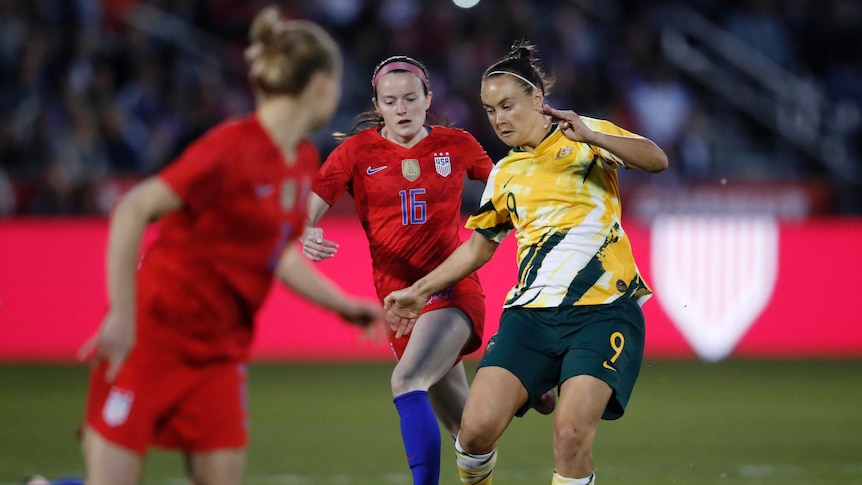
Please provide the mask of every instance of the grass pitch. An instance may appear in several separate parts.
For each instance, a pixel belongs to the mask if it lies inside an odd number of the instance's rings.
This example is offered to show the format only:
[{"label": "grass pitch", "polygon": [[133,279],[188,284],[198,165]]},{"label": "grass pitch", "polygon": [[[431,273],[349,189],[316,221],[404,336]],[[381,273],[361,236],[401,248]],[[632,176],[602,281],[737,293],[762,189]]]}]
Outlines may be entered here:
[{"label": "grass pitch", "polygon": [[[647,361],[624,419],[601,424],[594,452],[600,484],[858,484],[862,485],[862,360],[808,361],[754,361],[734,360],[714,364],[686,361]],[[259,363],[250,367],[251,440],[246,484],[333,485],[409,485],[411,481],[401,445],[398,418],[387,387],[392,364],[289,364]],[[24,476],[37,473],[53,478],[84,473],[74,434],[83,412],[87,369],[83,366],[43,365],[4,365],[0,367],[0,485],[20,483]],[[513,422],[501,441],[495,485],[549,484],[553,466],[551,442],[552,418],[532,413]],[[144,483],[170,485],[183,483],[181,459],[177,454],[153,451],[147,460]],[[442,484],[458,484],[449,438],[444,437]],[[467,374],[472,375],[476,363],[470,363]]]}]

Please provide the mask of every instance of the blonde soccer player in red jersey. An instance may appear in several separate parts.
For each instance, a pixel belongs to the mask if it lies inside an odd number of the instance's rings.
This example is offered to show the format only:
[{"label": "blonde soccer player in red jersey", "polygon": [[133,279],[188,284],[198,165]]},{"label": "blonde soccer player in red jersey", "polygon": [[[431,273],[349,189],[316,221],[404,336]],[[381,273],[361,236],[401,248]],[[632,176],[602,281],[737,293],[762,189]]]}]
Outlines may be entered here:
[{"label": "blonde soccer player in red jersey", "polygon": [[[374,110],[360,115],[353,130],[327,159],[315,181],[309,205],[309,227],[303,240],[305,255],[315,261],[334,256],[338,244],[323,239],[321,228],[313,227],[345,191],[351,194],[370,246],[375,287],[380,300],[392,291],[410,284],[448,257],[460,243],[460,212],[464,178],[486,181],[493,162],[472,135],[463,130],[425,123],[432,98],[427,71],[419,61],[406,56],[393,56],[376,65],[371,82]],[[415,485],[431,485],[439,483],[441,441],[438,419],[453,437],[457,435],[468,390],[468,385],[461,357],[476,350],[482,341],[485,311],[484,294],[476,274],[468,274],[430,296],[412,334],[407,335],[388,328],[388,339],[398,361],[390,378],[394,403],[401,419],[402,438]],[[546,397],[544,407],[553,406],[553,394]]]},{"label": "blonde soccer player in red jersey", "polygon": [[[95,351],[82,437],[88,485],[130,485],[139,483],[146,449],[151,445],[183,451],[189,480],[196,485],[237,485],[242,482],[247,442],[246,365],[253,334],[255,313],[263,302],[274,276],[292,290],[357,325],[368,326],[379,316],[379,305],[347,297],[304,262],[294,241],[301,235],[307,212],[307,198],[319,159],[315,148],[303,139],[328,121],[340,99],[341,57],[338,47],[328,34],[310,21],[283,21],[274,7],[257,14],[250,31],[251,44],[246,53],[258,104],[252,115],[223,122],[198,139],[171,165],[139,184],[117,204],[111,219],[107,257],[107,275],[110,307],[96,335],[82,349],[83,355]],[[142,257],[138,255],[145,225],[157,219],[161,221],[158,236]]]}]

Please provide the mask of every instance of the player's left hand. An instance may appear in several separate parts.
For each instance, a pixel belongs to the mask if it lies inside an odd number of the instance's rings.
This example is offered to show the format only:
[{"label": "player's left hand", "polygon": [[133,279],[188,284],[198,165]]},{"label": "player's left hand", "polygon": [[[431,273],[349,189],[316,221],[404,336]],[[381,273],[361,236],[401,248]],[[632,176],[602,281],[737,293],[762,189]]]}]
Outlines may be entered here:
[{"label": "player's left hand", "polygon": [[101,325],[97,332],[80,347],[78,354],[79,360],[90,360],[95,362],[102,358],[108,361],[108,367],[106,373],[106,378],[110,383],[114,380],[124,362],[135,344],[135,333],[134,312],[118,310],[112,306],[104,317]]},{"label": "player's left hand", "polygon": [[552,122],[559,122],[560,128],[565,137],[573,141],[578,142],[590,143],[595,132],[586,126],[577,113],[571,110],[557,110],[546,103],[536,110],[546,116],[546,123],[545,128],[548,128]]},{"label": "player's left hand", "polygon": [[427,299],[419,297],[412,292],[410,288],[403,289],[394,291],[385,297],[384,302],[384,309],[387,310],[386,316],[386,320],[393,332],[395,332],[395,337],[399,338],[410,333],[418,318],[421,314]]},{"label": "player's left hand", "polygon": [[352,324],[365,328],[371,327],[374,323],[381,320],[383,316],[381,309],[378,303],[374,302],[359,300],[349,300],[339,312],[339,315],[346,321]]}]

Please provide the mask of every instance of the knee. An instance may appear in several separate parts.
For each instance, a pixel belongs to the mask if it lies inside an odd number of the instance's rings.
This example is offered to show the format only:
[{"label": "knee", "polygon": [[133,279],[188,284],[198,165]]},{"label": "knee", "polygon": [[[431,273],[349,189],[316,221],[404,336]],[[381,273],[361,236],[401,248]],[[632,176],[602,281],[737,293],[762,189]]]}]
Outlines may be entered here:
[{"label": "knee", "polygon": [[483,454],[488,453],[494,449],[496,445],[496,441],[492,431],[491,423],[479,416],[470,416],[464,414],[461,421],[458,440],[463,450],[468,453],[473,454]]},{"label": "knee", "polygon": [[405,371],[397,366],[396,367],[392,374],[390,381],[393,397],[396,397],[409,392],[420,390],[428,391],[428,386],[424,385],[420,374]]},{"label": "knee", "polygon": [[596,430],[588,426],[576,424],[554,426],[554,448],[557,455],[565,455],[569,456],[576,455],[581,455],[590,453]]}]

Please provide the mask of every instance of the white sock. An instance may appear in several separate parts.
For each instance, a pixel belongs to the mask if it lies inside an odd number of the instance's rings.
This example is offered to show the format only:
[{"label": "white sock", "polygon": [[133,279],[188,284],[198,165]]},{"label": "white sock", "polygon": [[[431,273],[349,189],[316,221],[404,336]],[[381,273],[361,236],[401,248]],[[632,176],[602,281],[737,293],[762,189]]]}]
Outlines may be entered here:
[{"label": "white sock", "polygon": [[555,470],[553,477],[552,485],[595,485],[595,473],[594,473],[587,477],[581,478],[566,478],[559,474]]},{"label": "white sock", "polygon": [[455,446],[456,454],[456,463],[462,483],[466,485],[483,485],[487,483],[491,483],[491,477],[496,461],[496,449],[486,454],[471,454],[464,451],[458,439],[456,438]]}]

